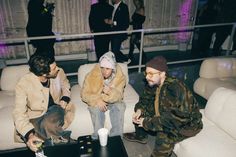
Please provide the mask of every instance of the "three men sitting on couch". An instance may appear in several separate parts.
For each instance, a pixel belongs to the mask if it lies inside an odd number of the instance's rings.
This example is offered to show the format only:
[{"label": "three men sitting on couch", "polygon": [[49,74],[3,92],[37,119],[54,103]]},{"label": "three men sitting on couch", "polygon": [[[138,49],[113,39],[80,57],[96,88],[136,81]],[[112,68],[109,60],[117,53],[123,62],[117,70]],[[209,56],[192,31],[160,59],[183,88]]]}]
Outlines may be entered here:
[{"label": "three men sitting on couch", "polygon": [[[148,131],[154,131],[157,133],[155,147],[151,156],[161,156],[165,157],[170,156],[176,143],[197,134],[202,128],[201,114],[199,110],[197,101],[184,83],[175,78],[167,77],[167,65],[164,57],[160,56],[154,58],[146,64],[146,75],[147,85],[144,92],[135,108],[135,112],[133,116],[133,121],[135,124],[136,133],[124,134],[124,138],[128,140],[143,143],[146,139]],[[16,129],[16,137],[21,137],[27,145],[32,151],[36,151],[37,147],[33,141],[52,141],[55,143],[67,142],[70,138],[70,131],[63,130],[69,125],[73,118],[73,106],[70,102],[70,86],[63,70],[57,67],[54,58],[49,58],[35,54],[29,60],[30,72],[21,78],[16,87],[16,102],[13,115]],[[87,74],[81,92],[81,97],[84,102],[88,104],[88,109],[90,113],[94,128],[93,139],[98,139],[97,131],[104,126],[105,116],[105,111],[110,110],[111,127],[110,136],[122,135],[123,131],[124,115],[126,106],[123,100],[124,89],[126,84],[126,80],[121,68],[116,62],[113,52],[107,52],[99,59],[99,63]]]}]

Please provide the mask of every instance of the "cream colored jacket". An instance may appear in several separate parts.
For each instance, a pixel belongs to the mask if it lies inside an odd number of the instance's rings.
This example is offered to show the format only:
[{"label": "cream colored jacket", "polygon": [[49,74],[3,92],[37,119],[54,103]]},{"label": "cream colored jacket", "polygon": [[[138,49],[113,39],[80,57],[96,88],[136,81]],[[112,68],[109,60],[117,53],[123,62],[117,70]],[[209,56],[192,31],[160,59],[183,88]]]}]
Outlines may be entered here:
[{"label": "cream colored jacket", "polygon": [[[48,107],[49,95],[49,88],[43,87],[37,76],[30,72],[22,77],[17,84],[15,88],[15,106],[13,112],[13,117],[16,130],[23,136],[25,136],[27,132],[35,127],[30,123],[30,119],[37,118],[43,115],[47,112]],[[59,68],[60,70],[56,78],[54,79],[50,79],[50,92],[53,99],[57,105],[62,97],[62,96],[66,96],[70,97],[70,85],[68,80],[63,70],[64,69]],[[74,117],[74,112],[75,108],[70,102],[66,108],[65,123],[63,127],[67,128],[72,121]],[[18,135],[15,134],[15,141],[21,141]]]}]

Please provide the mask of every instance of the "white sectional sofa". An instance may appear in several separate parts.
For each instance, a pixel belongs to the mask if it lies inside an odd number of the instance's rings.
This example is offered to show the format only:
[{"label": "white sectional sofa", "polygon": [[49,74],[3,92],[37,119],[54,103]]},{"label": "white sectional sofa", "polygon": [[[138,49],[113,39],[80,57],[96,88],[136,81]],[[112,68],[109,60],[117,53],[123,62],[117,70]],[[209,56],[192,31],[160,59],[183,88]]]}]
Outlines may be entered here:
[{"label": "white sectional sofa", "polygon": [[[0,81],[0,123],[1,127],[0,132],[0,151],[23,147],[26,145],[22,143],[15,143],[13,135],[14,135],[14,126],[12,116],[12,111],[13,109],[15,96],[14,91],[15,86],[18,80],[25,74],[30,71],[28,65],[22,65],[18,66],[10,66],[3,69]],[[80,96],[80,90],[85,76],[94,65],[95,64],[87,64],[80,67],[78,71],[78,85],[75,85],[72,87],[71,100],[75,105],[76,107],[75,119],[69,127],[68,130],[72,130],[72,138],[77,139],[77,137],[85,135],[92,134],[93,128],[89,112],[88,113],[87,105],[81,101]],[[120,64],[125,75],[126,75],[127,83],[125,90],[124,97],[124,101],[126,104],[126,108],[124,122],[124,132],[133,132],[134,128],[131,117],[134,111],[134,105],[139,101],[139,96],[128,82],[128,72],[126,64]],[[107,118],[106,119],[106,127],[109,128],[111,127],[109,119],[109,114],[106,113]]]},{"label": "white sectional sofa", "polygon": [[216,89],[210,97],[206,105],[205,109],[201,111],[203,115],[203,130],[198,134],[194,137],[189,138],[175,145],[175,152],[178,157],[235,157],[236,155],[236,96],[236,91],[231,89],[221,87]]},{"label": "white sectional sofa", "polygon": [[208,99],[213,92],[213,91],[219,87],[223,87],[236,90],[236,58],[208,58],[202,62],[200,69],[199,74],[200,77],[195,81],[194,86],[194,92],[206,99]]}]

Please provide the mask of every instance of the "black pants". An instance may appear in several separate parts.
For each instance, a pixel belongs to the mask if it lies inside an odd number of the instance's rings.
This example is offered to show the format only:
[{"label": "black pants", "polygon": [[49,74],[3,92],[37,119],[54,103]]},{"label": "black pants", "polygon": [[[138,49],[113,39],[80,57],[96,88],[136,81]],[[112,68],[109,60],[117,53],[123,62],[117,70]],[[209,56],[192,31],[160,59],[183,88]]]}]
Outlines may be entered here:
[{"label": "black pants", "polygon": [[[140,45],[141,45],[140,41],[141,37],[139,32],[139,35],[138,33],[134,33],[131,35],[130,42],[129,57],[130,60],[131,58],[131,61],[134,61],[134,56],[133,54],[135,46],[136,44],[136,46],[140,52]],[[146,54],[145,56],[144,51],[142,48],[142,62],[145,63],[146,63]]]},{"label": "black pants", "polygon": [[209,55],[207,53],[210,47],[210,46],[212,39],[212,35],[214,34],[215,30],[215,28],[211,28],[208,27],[204,28],[200,28],[194,31],[194,35],[192,45],[192,51],[193,55],[199,56],[197,55],[203,56],[205,56]]},{"label": "black pants", "polygon": [[119,35],[113,35],[111,39],[111,47],[112,51],[115,55],[117,63],[118,62],[122,62],[127,61],[127,57],[120,51],[122,43],[127,37],[128,36],[126,36],[122,34],[123,35],[117,34]]},{"label": "black pants", "polygon": [[[232,26],[219,26],[218,28],[217,26],[216,33],[216,37],[213,48],[213,51],[216,56],[220,55],[220,53],[221,47],[224,42],[228,36],[229,35],[230,35],[232,30]],[[236,49],[236,45],[235,43],[236,39],[236,35],[234,33],[233,42],[233,50],[235,50]]]},{"label": "black pants", "polygon": [[105,53],[109,51],[110,35],[103,35],[101,36],[94,36],[94,40],[95,50],[97,58],[98,61],[100,57]]},{"label": "black pants", "polygon": [[38,54],[46,56],[50,58],[54,58],[55,56],[55,52],[54,47],[55,39],[46,39],[42,40],[32,40],[31,42],[34,48],[35,46],[36,50],[36,54],[37,52]]}]

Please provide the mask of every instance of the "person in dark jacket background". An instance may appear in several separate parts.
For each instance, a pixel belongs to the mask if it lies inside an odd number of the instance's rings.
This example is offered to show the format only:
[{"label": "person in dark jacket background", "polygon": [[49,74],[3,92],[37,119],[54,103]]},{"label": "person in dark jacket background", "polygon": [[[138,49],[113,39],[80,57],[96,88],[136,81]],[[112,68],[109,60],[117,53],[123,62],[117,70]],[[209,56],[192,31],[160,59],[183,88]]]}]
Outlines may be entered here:
[{"label": "person in dark jacket background", "polygon": [[[111,19],[112,17],[113,6],[111,6],[108,2],[108,0],[98,0],[98,3],[91,5],[91,8],[89,16],[89,24],[91,32],[97,33],[98,32],[106,32],[111,31],[111,28],[109,24],[105,23],[105,20]],[[96,51],[97,60],[105,53],[109,51],[110,35],[96,35],[94,37],[95,53]]]},{"label": "person in dark jacket background", "polygon": [[[123,1],[119,0],[112,0],[112,2],[114,9],[112,14],[112,18],[111,20],[107,20],[106,23],[110,24],[112,32],[113,31],[125,31],[128,29],[129,25],[129,12],[128,7]],[[128,58],[122,53],[120,49],[121,49],[122,42],[127,39],[127,33],[123,33],[119,34],[113,34],[111,38],[111,48],[116,57],[116,61],[119,62],[124,62],[128,61]]]},{"label": "person in dark jacket background", "polygon": [[[135,10],[131,18],[133,20],[129,23],[133,26],[133,30],[136,30],[141,29],[144,27],[142,26],[144,22],[146,17],[145,14],[144,1],[142,0],[133,0],[133,2],[135,6]],[[136,32],[131,34],[130,43],[129,56],[128,56],[131,61],[130,65],[134,64],[135,59],[133,54],[135,46],[136,45],[140,52],[140,44],[141,34],[140,32]],[[143,55],[142,58],[143,63],[147,62],[146,61],[146,57],[143,50],[141,51],[143,52],[142,55]]]},{"label": "person in dark jacket background", "polygon": [[156,133],[156,140],[154,149],[151,156],[156,157],[167,157],[171,156],[173,150],[176,143],[181,141],[189,137],[195,136],[201,130],[203,125],[201,119],[202,115],[199,111],[198,104],[192,93],[183,82],[175,78],[169,77],[167,75],[167,66],[165,58],[161,56],[157,56],[151,60],[146,64],[146,79],[148,84],[145,89],[143,94],[138,102],[135,107],[135,112],[132,118],[134,124],[136,132],[124,134],[124,139],[134,142],[138,142],[143,144],[147,143],[147,131],[151,131]]},{"label": "person in dark jacket background", "polygon": [[[52,31],[52,25],[53,15],[52,13],[54,9],[54,3],[45,3],[45,0],[29,0],[28,5],[28,21],[26,29],[27,35],[29,37],[49,36],[54,35]],[[55,55],[54,48],[55,39],[44,39],[42,40],[31,40],[33,47],[37,49],[35,50],[38,52],[47,52],[47,54],[41,54],[47,56],[52,59]]]},{"label": "person in dark jacket background", "polygon": [[[217,0],[220,1],[219,5],[219,11],[218,15],[216,19],[216,23],[232,23],[236,22],[236,12],[235,7],[236,9],[236,4],[234,0]],[[215,56],[220,56],[221,54],[222,48],[221,48],[223,44],[229,35],[231,35],[232,27],[232,25],[227,25],[225,26],[220,26],[216,27],[216,36],[215,41],[213,47],[213,52]],[[233,38],[232,36],[233,42],[233,51],[236,50],[236,35],[234,34]]]}]

